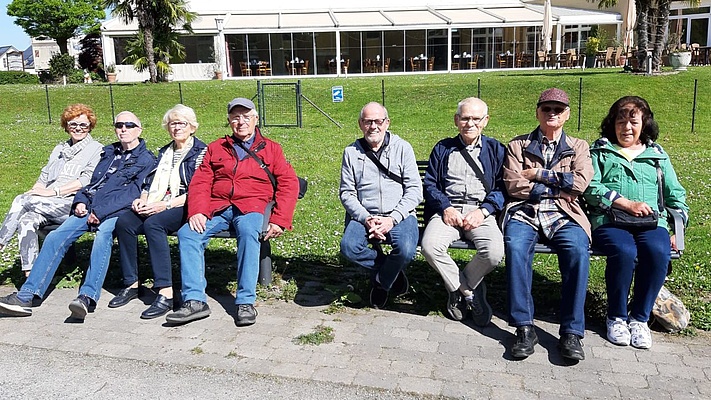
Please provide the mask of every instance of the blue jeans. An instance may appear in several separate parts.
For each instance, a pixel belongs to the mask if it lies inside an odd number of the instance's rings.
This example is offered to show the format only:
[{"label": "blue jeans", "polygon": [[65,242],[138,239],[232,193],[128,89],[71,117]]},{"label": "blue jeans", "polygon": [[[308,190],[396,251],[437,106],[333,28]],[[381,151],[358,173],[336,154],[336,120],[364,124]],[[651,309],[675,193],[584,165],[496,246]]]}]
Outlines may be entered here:
[{"label": "blue jeans", "polygon": [[148,248],[154,279],[154,288],[172,287],[172,265],[168,238],[168,234],[177,231],[184,223],[184,207],[176,207],[153,215],[146,218],[133,212],[126,212],[121,215],[116,224],[115,232],[119,243],[120,255],[120,262],[125,286],[129,286],[138,281],[138,235],[144,233]]},{"label": "blue jeans", "polygon": [[[369,242],[365,226],[356,220],[348,220],[340,245],[340,251],[346,259],[355,264],[373,271],[373,275],[378,274],[381,287],[389,292],[399,273],[405,269],[415,255],[419,234],[416,217],[409,216],[393,227],[386,237],[385,243],[392,244],[392,251],[385,257],[380,256],[377,250],[368,246]],[[373,246],[380,246],[376,242]]]},{"label": "blue jeans", "polygon": [[212,236],[231,227],[234,229],[237,240],[237,279],[238,283],[235,304],[254,304],[256,297],[256,288],[259,272],[260,246],[259,236],[261,232],[264,216],[260,213],[254,213],[242,214],[235,206],[231,206],[207,221],[205,231],[201,233],[193,231],[188,224],[184,224],[178,232],[179,246],[181,261],[182,295],[183,302],[190,300],[207,301],[205,271],[204,250]]},{"label": "blue jeans", "polygon": [[634,274],[634,295],[629,307],[629,317],[640,322],[648,321],[655,300],[665,280],[670,256],[670,238],[667,230],[660,227],[648,230],[626,229],[615,227],[611,225],[603,225],[593,231],[593,246],[607,256],[607,262],[605,274],[608,302],[607,316],[612,319],[619,318],[626,321],[628,317],[628,307],[627,303],[631,284]]},{"label": "blue jeans", "polygon": [[[589,269],[589,239],[584,229],[571,220],[557,231],[548,243],[557,253],[562,282],[559,332],[561,335],[570,333],[583,337],[585,330],[585,322],[584,307]],[[505,261],[508,284],[509,324],[516,327],[534,324],[534,309],[533,298],[531,294],[533,274],[533,261],[535,245],[539,239],[539,232],[526,223],[512,219],[506,224],[504,237],[505,247]]]},{"label": "blue jeans", "polygon": [[[20,290],[22,292],[31,293],[36,296],[43,297],[51,282],[68,248],[83,234],[89,230],[87,223],[88,215],[80,218],[72,215],[54,231],[47,235],[29,277]],[[113,231],[118,217],[114,217],[105,220],[97,227],[90,258],[90,264],[85,276],[84,283],[79,290],[79,295],[84,294],[95,301],[99,300],[101,290],[109,265],[113,240]]]}]

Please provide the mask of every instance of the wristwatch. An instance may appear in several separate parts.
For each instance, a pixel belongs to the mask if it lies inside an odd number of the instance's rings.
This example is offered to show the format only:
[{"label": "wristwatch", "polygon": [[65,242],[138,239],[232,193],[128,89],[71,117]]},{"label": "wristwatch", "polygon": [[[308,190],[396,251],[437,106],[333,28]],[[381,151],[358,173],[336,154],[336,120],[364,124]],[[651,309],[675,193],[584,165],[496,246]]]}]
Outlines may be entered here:
[{"label": "wristwatch", "polygon": [[172,207],[172,205],[170,201],[166,201],[166,210],[171,209]]}]

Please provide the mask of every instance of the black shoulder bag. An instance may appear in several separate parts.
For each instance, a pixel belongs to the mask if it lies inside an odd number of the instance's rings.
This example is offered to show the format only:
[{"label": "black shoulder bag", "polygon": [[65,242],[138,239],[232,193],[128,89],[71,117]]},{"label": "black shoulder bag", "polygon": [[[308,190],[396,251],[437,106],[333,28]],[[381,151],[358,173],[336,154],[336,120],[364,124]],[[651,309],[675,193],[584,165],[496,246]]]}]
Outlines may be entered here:
[{"label": "black shoulder bag", "polygon": [[395,174],[386,168],[380,161],[365,140],[362,138],[358,140],[365,151],[366,156],[384,173],[391,179],[396,182],[402,185],[403,183],[403,178]]},{"label": "black shoulder bag", "polygon": [[[656,228],[658,224],[659,213],[655,211],[651,214],[640,217],[632,215],[621,209],[610,207],[608,214],[612,225],[624,228],[651,229]],[[665,210],[664,209],[663,184],[664,180],[662,171],[658,160],[655,160],[655,165],[657,172],[658,200],[659,211]]]}]

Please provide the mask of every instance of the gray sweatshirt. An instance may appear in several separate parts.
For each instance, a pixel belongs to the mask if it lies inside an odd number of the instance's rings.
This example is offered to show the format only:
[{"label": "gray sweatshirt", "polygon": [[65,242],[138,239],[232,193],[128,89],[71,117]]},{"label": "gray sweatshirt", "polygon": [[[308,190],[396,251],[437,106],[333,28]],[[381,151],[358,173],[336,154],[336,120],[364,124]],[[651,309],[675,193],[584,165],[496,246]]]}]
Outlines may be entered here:
[{"label": "gray sweatshirt", "polygon": [[421,178],[420,178],[414,152],[410,144],[396,135],[389,132],[390,136],[389,143],[383,150],[379,160],[389,171],[403,178],[403,185],[397,183],[380,171],[376,165],[366,155],[358,140],[346,147],[343,154],[339,195],[340,199],[350,218],[365,224],[366,219],[371,215],[384,215],[391,216],[396,224],[400,222],[409,215],[415,215],[414,211],[416,207],[423,199]]}]

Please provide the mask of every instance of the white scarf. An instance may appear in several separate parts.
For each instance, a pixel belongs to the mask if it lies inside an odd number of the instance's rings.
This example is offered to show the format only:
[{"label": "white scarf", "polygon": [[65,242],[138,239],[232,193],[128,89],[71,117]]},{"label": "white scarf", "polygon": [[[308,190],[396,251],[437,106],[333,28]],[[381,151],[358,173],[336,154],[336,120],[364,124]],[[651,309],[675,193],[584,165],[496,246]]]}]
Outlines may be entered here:
[{"label": "white scarf", "polygon": [[[147,201],[148,204],[161,201],[169,201],[178,196],[181,183],[179,170],[179,166],[188,152],[192,148],[194,141],[194,137],[190,136],[186,143],[180,158],[175,164],[175,168],[173,168],[173,161],[175,142],[172,143],[163,154],[158,165],[152,182],[149,189]],[[169,189],[170,195],[166,195]]]}]

